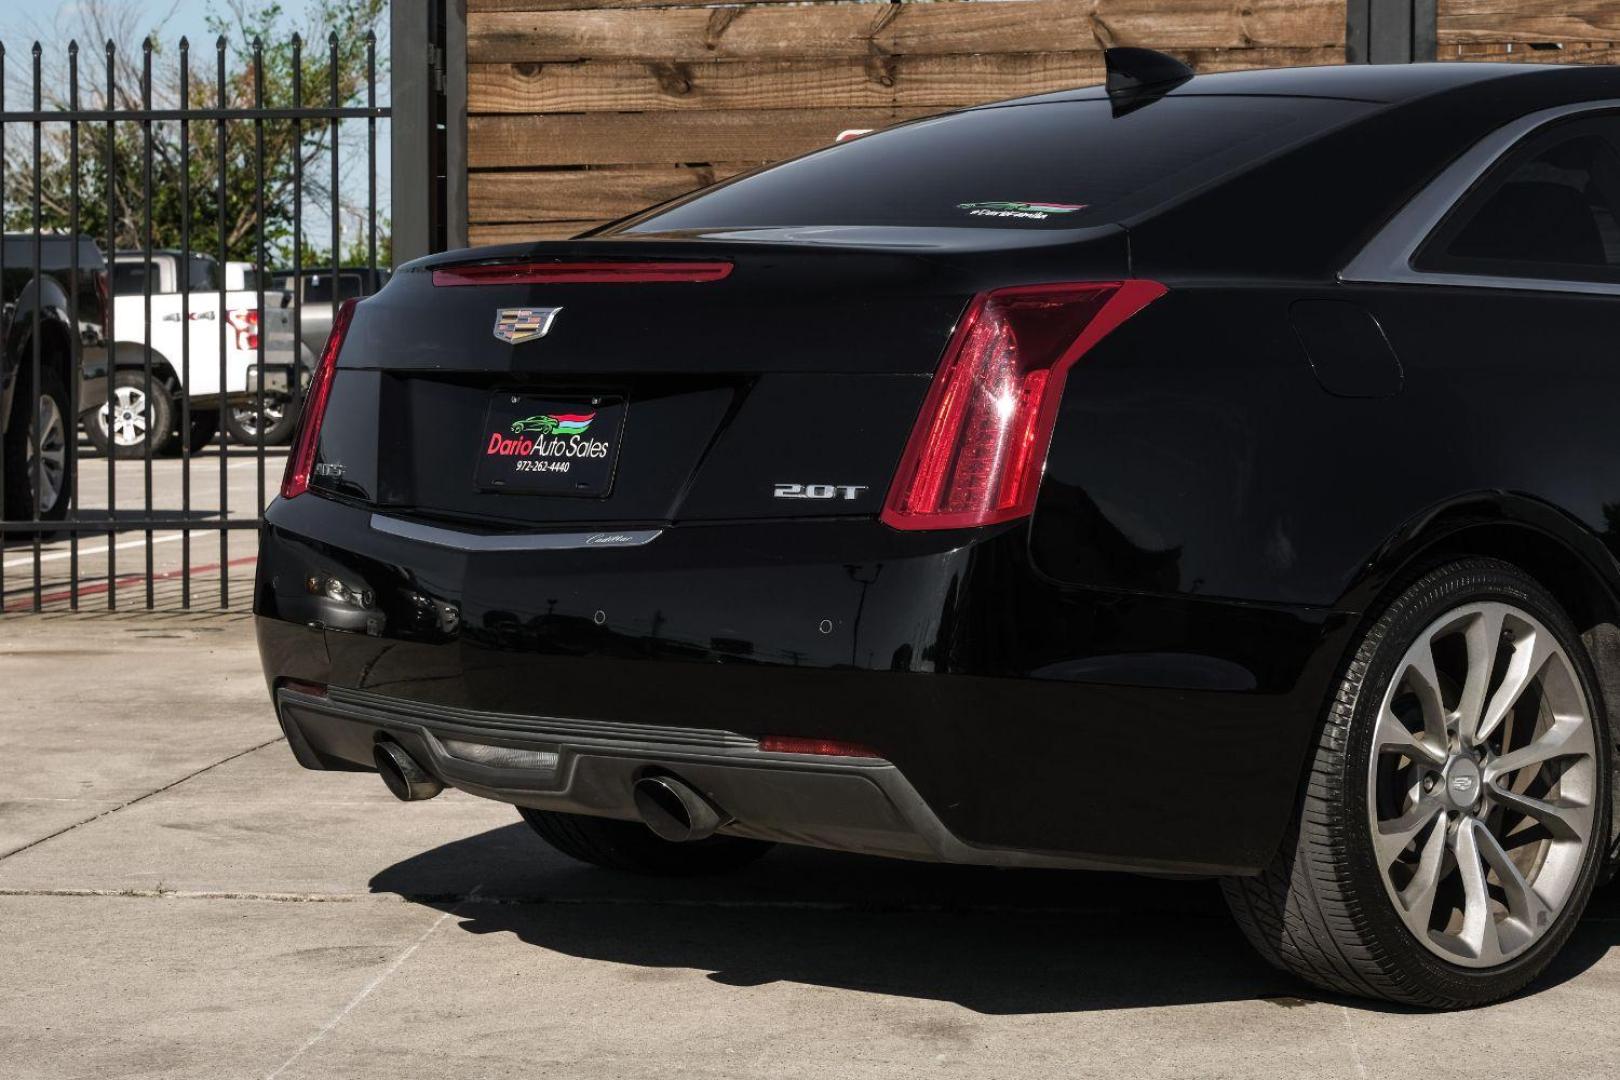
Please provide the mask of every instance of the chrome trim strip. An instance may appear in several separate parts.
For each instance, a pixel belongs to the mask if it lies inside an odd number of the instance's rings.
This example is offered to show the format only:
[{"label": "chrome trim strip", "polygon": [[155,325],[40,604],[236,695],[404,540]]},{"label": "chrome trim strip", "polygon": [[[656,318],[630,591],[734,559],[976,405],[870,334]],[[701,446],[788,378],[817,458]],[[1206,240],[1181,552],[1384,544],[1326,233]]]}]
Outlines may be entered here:
[{"label": "chrome trim strip", "polygon": [[376,531],[431,545],[467,551],[532,551],[576,549],[592,547],[638,547],[649,543],[662,534],[663,529],[609,530],[592,532],[484,534],[467,532],[406,521],[374,513],[370,519],[371,528]]},{"label": "chrome trim strip", "polygon": [[1620,295],[1620,283],[1613,283],[1424,272],[1412,268],[1411,259],[1455,203],[1507,152],[1527,135],[1546,124],[1576,115],[1620,109],[1620,100],[1608,99],[1556,107],[1529,114],[1487,135],[1444,170],[1390,220],[1338,275],[1342,283],[1422,284],[1606,295]]}]

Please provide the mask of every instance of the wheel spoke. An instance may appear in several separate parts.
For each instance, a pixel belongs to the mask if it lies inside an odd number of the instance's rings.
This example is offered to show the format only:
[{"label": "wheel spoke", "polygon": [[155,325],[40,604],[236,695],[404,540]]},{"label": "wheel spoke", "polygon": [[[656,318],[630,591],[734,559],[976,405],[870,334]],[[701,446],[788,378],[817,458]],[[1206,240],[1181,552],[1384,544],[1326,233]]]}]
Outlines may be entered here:
[{"label": "wheel spoke", "polygon": [[1427,932],[1444,866],[1449,816],[1443,810],[1421,851],[1418,867],[1412,879],[1398,895],[1409,925],[1419,935]]},{"label": "wheel spoke", "polygon": [[1462,733],[1467,745],[1479,745],[1489,738],[1520,699],[1526,690],[1538,677],[1554,654],[1550,636],[1545,631],[1535,630],[1529,632],[1516,643],[1501,684],[1474,723],[1465,712]]},{"label": "wheel spoke", "polygon": [[1498,606],[1488,605],[1471,619],[1463,634],[1467,653],[1467,669],[1463,688],[1459,697],[1458,712],[1460,731],[1466,742],[1472,742],[1472,734],[1479,726],[1479,720],[1483,713],[1502,635],[1505,611]]},{"label": "wheel spoke", "polygon": [[1447,724],[1449,718],[1443,702],[1440,680],[1435,666],[1430,642],[1425,641],[1413,649],[1402,677],[1404,682],[1419,701],[1424,725],[1424,736],[1430,756],[1443,760],[1445,747],[1450,739]]},{"label": "wheel spoke", "polygon": [[1475,829],[1476,840],[1481,857],[1495,872],[1502,888],[1509,916],[1520,925],[1513,937],[1525,940],[1533,937],[1551,923],[1552,911],[1535,891],[1497,839],[1488,829],[1481,826]]},{"label": "wheel spoke", "polygon": [[1528,744],[1487,763],[1484,770],[1484,778],[1487,784],[1495,784],[1503,778],[1525,768],[1542,764],[1561,757],[1587,756],[1591,754],[1590,734],[1584,718],[1559,718],[1548,730]]},{"label": "wheel spoke", "polygon": [[1375,839],[1381,868],[1386,868],[1400,856],[1443,808],[1439,799],[1425,796],[1400,817],[1378,823]]},{"label": "wheel spoke", "polygon": [[1446,757],[1444,751],[1415,735],[1386,707],[1380,716],[1375,733],[1375,749],[1379,752],[1396,751],[1415,761],[1427,762],[1436,766],[1444,764]]},{"label": "wheel spoke", "polygon": [[1499,804],[1523,814],[1540,824],[1555,841],[1584,840],[1578,821],[1579,811],[1586,809],[1585,804],[1572,804],[1564,801],[1550,802],[1532,797],[1497,784],[1491,784],[1486,787],[1487,794]]},{"label": "wheel spoke", "polygon": [[1492,915],[1484,860],[1480,850],[1479,835],[1486,831],[1476,820],[1465,817],[1460,820],[1453,844],[1455,856],[1464,891],[1463,924],[1455,938],[1474,959],[1488,961],[1501,954],[1495,921]]}]

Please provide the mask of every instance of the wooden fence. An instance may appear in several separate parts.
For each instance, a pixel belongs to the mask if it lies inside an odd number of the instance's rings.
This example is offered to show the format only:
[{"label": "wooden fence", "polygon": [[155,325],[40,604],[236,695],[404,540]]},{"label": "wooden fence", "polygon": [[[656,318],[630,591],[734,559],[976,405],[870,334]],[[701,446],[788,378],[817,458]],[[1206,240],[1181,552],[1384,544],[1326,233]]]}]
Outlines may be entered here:
[{"label": "wooden fence", "polygon": [[1505,61],[1613,63],[1620,62],[1620,0],[1438,0],[1436,24],[1439,60],[1501,60]]},{"label": "wooden fence", "polygon": [[1344,61],[1347,0],[1036,0],[794,4],[757,0],[726,7],[701,7],[678,0],[467,0],[468,221],[472,243],[562,237],[755,166],[828,144],[845,128],[870,128],[980,102],[1095,83],[1102,78],[1101,48],[1115,44],[1148,45],[1174,53],[1201,71]]}]

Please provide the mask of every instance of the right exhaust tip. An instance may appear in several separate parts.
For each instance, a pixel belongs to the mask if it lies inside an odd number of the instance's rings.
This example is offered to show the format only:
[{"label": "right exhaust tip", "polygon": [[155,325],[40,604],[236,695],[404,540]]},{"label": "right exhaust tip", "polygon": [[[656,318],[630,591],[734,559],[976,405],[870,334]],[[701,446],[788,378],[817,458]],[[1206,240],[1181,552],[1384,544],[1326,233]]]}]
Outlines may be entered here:
[{"label": "right exhaust tip", "polygon": [[665,775],[643,777],[635,783],[632,790],[635,806],[642,820],[653,833],[662,839],[677,843],[692,842],[708,838],[727,820],[717,808],[687,784],[676,777]]},{"label": "right exhaust tip", "polygon": [[433,798],[443,790],[442,782],[424,769],[403,747],[392,741],[384,740],[376,742],[374,749],[374,763],[389,791],[402,801],[418,801]]}]

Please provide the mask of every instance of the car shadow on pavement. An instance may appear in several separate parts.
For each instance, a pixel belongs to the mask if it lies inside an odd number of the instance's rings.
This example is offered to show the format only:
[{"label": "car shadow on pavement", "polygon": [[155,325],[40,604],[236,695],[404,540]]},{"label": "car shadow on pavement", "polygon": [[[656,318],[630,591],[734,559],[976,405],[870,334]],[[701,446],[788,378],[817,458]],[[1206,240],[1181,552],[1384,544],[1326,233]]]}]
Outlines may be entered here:
[{"label": "car shadow on pavement", "polygon": [[[1227,916],[1217,883],[1054,871],[1008,870],[906,863],[781,846],[748,870],[704,879],[647,879],[576,865],[554,854],[519,824],[440,846],[389,867],[373,878],[370,887],[452,913],[469,934],[503,934],[566,955],[652,969],[697,969],[725,985],[751,986],[780,981],[954,1003],[984,1014],[1037,1014],[1262,999],[1287,1008],[1321,996],[1262,963]],[[1595,964],[1620,939],[1619,896],[1598,896],[1593,914],[1535,990],[1570,979]],[[1370,1003],[1345,1000],[1351,1007],[1380,1008]]]}]

